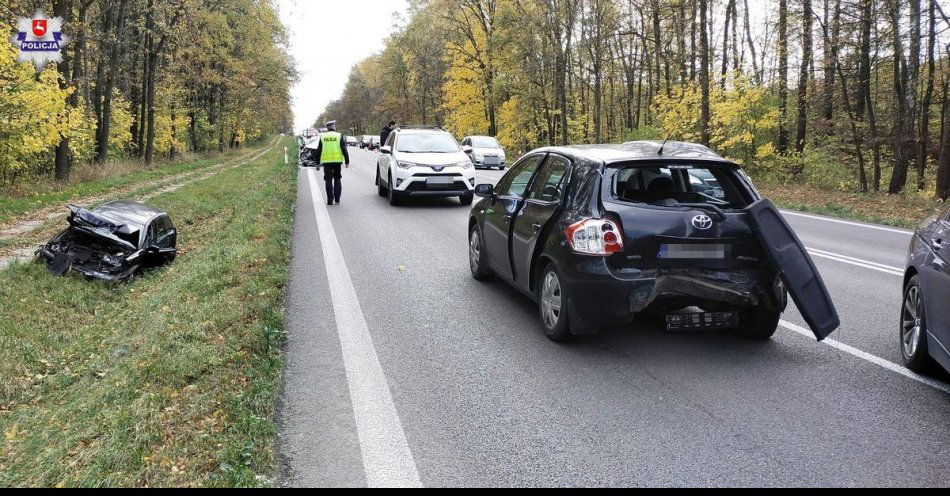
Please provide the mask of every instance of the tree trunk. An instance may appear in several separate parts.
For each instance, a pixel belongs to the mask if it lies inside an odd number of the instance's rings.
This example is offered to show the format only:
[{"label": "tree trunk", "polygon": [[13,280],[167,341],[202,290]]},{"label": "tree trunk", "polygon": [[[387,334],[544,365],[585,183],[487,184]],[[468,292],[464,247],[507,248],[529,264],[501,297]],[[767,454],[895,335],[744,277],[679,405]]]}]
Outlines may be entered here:
[{"label": "tree trunk", "polygon": [[757,65],[757,58],[755,45],[752,38],[750,25],[748,0],[744,0],[744,29],[749,50],[750,50],[753,72],[754,80],[756,84],[762,84],[762,76]]},{"label": "tree trunk", "polygon": [[948,102],[948,83],[943,83],[943,102],[941,114],[942,132],[938,164],[938,169],[936,187],[936,197],[941,200],[945,201],[950,199],[950,121],[950,110],[950,102]]},{"label": "tree trunk", "polygon": [[779,108],[779,115],[777,145],[777,149],[780,154],[785,154],[788,149],[788,130],[787,126],[788,118],[788,45],[787,34],[788,12],[787,0],[779,0],[779,16],[778,37],[777,41],[778,47],[778,64],[779,79],[778,86]]},{"label": "tree trunk", "polygon": [[891,13],[894,54],[894,88],[897,104],[894,139],[894,166],[888,192],[892,194],[900,193],[906,185],[908,166],[915,152],[915,136],[916,130],[914,124],[916,113],[917,83],[919,68],[920,46],[920,0],[909,0],[910,16],[910,46],[909,53],[905,60],[900,33],[900,19],[899,2],[895,0]]},{"label": "tree trunk", "polygon": [[[124,31],[126,16],[126,9],[128,0],[120,0],[119,8],[115,16],[115,34],[110,56],[108,60],[109,69],[105,81],[105,87],[101,94],[102,98],[101,112],[97,145],[96,150],[96,162],[102,164],[108,160],[108,152],[111,118],[112,95],[119,63],[123,48],[125,35]],[[104,61],[100,61],[100,68]],[[100,90],[97,84],[97,92]]]},{"label": "tree trunk", "polygon": [[722,61],[720,79],[720,87],[725,89],[726,75],[728,68],[728,43],[730,30],[731,12],[735,4],[735,0],[728,0],[725,13],[725,20],[723,32],[722,53]]},{"label": "tree trunk", "polygon": [[[62,182],[68,181],[71,166],[69,152],[70,138],[62,135],[55,149],[54,167],[56,180]],[[65,51],[65,56],[63,61],[58,64],[57,68],[62,77],[60,79],[60,88],[67,88],[75,82],[75,74],[70,75],[70,59],[69,52]],[[68,24],[72,19],[72,0],[57,0],[54,4],[54,15],[62,18]],[[67,101],[68,106],[74,108],[78,107],[78,96],[74,90]]]},{"label": "tree trunk", "polygon": [[873,0],[862,0],[860,23],[861,27],[859,47],[858,92],[855,110],[856,117],[860,119],[864,118],[865,106],[870,96],[871,68],[870,56],[871,48],[871,29],[874,19],[872,16],[872,4]]},{"label": "tree trunk", "polygon": [[835,64],[832,58],[833,47],[839,43],[840,25],[841,0],[836,0],[833,14],[830,13],[830,0],[824,0],[824,22],[825,26],[832,25],[830,40],[826,40],[823,46],[824,66],[823,95],[823,105],[822,116],[827,121],[833,120],[834,102],[834,92]]},{"label": "tree trunk", "polygon": [[930,109],[933,94],[936,68],[935,63],[936,18],[935,11],[936,0],[930,0],[928,10],[929,24],[927,54],[927,69],[928,73],[925,91],[921,104],[921,112],[919,138],[919,147],[917,159],[917,188],[920,192],[925,189],[925,172],[928,155]]},{"label": "tree trunk", "polygon": [[799,76],[797,102],[797,132],[795,149],[797,153],[803,153],[805,145],[807,126],[807,93],[809,78],[809,69],[812,59],[812,14],[811,0],[803,0],[802,46],[802,57]]},{"label": "tree trunk", "polygon": [[710,79],[709,68],[709,45],[707,29],[708,24],[707,21],[708,9],[707,0],[699,0],[700,18],[700,22],[699,27],[701,31],[700,38],[700,74],[701,96],[701,115],[700,119],[701,139],[701,143],[706,146],[710,146],[710,113],[709,90]]}]

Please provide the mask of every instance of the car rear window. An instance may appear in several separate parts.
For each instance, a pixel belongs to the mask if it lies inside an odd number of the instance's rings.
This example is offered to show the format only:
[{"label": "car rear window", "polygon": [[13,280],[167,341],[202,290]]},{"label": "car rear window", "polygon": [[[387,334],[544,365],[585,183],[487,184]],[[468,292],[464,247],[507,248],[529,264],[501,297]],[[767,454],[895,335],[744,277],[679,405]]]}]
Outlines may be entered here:
[{"label": "car rear window", "polygon": [[616,199],[630,202],[673,207],[682,204],[707,203],[723,208],[742,208],[748,205],[747,196],[742,193],[742,187],[733,172],[725,166],[677,164],[623,166],[615,173],[613,181],[613,193]]}]

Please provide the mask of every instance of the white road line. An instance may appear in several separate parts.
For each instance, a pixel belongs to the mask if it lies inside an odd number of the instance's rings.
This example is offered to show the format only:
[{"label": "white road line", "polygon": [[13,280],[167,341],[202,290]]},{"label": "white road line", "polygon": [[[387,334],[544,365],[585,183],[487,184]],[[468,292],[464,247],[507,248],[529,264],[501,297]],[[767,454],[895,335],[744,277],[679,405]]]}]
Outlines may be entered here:
[{"label": "white road line", "polygon": [[819,216],[784,210],[780,210],[783,215],[788,215],[841,224],[868,228],[888,232],[907,235],[913,235],[913,232],[908,230],[888,227],[849,221]]},{"label": "white road line", "polygon": [[873,270],[892,275],[903,276],[904,270],[900,268],[868,261],[831,252],[805,247],[811,255],[836,261]]},{"label": "white road line", "polygon": [[[889,361],[840,342],[833,339],[827,338],[822,343],[896,373],[946,393],[950,394],[950,385],[916,373],[907,368]],[[815,336],[810,330],[787,321],[781,320],[780,325],[786,329],[809,338],[813,340]]]},{"label": "white road line", "polygon": [[307,173],[328,279],[333,307],[354,414],[366,479],[369,487],[422,487],[417,468],[402,427],[385,375],[378,358],[340,247],[313,169],[308,169]]}]

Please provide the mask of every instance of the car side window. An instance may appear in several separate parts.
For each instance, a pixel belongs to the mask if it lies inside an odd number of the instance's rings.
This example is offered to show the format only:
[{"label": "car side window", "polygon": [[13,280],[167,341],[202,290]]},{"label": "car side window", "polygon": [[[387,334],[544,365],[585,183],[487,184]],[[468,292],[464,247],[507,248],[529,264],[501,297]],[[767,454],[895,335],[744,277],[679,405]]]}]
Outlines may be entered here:
[{"label": "car side window", "polygon": [[542,155],[533,155],[523,160],[514,166],[503,178],[496,189],[498,196],[505,196],[509,197],[522,198],[528,186],[530,179],[540,164],[544,156]]},{"label": "car side window", "polygon": [[528,199],[533,199],[546,202],[555,202],[560,201],[566,176],[570,167],[570,163],[566,158],[554,155],[550,155],[541,170],[532,184],[528,194]]},{"label": "car side window", "polygon": [[384,146],[386,146],[393,147],[395,140],[396,137],[396,133],[390,133]]},{"label": "car side window", "polygon": [[154,219],[149,225],[147,229],[146,239],[145,244],[146,247],[152,245],[155,241],[158,235],[159,231],[159,226],[160,218],[158,219]]},{"label": "car side window", "polygon": [[162,217],[156,221],[158,224],[158,234],[155,243],[159,248],[172,248],[172,237],[171,235],[174,227],[167,217]]}]

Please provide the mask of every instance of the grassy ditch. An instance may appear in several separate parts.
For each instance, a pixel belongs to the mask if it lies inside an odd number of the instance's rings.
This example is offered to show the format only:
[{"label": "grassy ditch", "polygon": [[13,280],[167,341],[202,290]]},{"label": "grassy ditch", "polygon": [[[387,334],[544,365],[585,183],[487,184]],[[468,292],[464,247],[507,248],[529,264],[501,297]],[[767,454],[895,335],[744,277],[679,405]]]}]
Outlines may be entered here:
[{"label": "grassy ditch", "polygon": [[153,198],[150,202],[168,211],[179,230],[179,257],[172,265],[149,272],[122,286],[87,281],[75,276],[55,278],[38,263],[18,264],[0,272],[0,438],[0,486],[267,486],[273,465],[274,422],[273,411],[282,365],[283,316],[281,308],[286,277],[295,187],[295,168],[284,165],[281,146],[252,162]]},{"label": "grassy ditch", "polygon": [[783,208],[860,221],[911,229],[915,228],[936,211],[943,209],[945,205],[934,200],[932,192],[926,193],[907,192],[903,194],[891,195],[884,193],[858,193],[827,190],[804,185],[761,182],[755,182],[761,194]]}]

